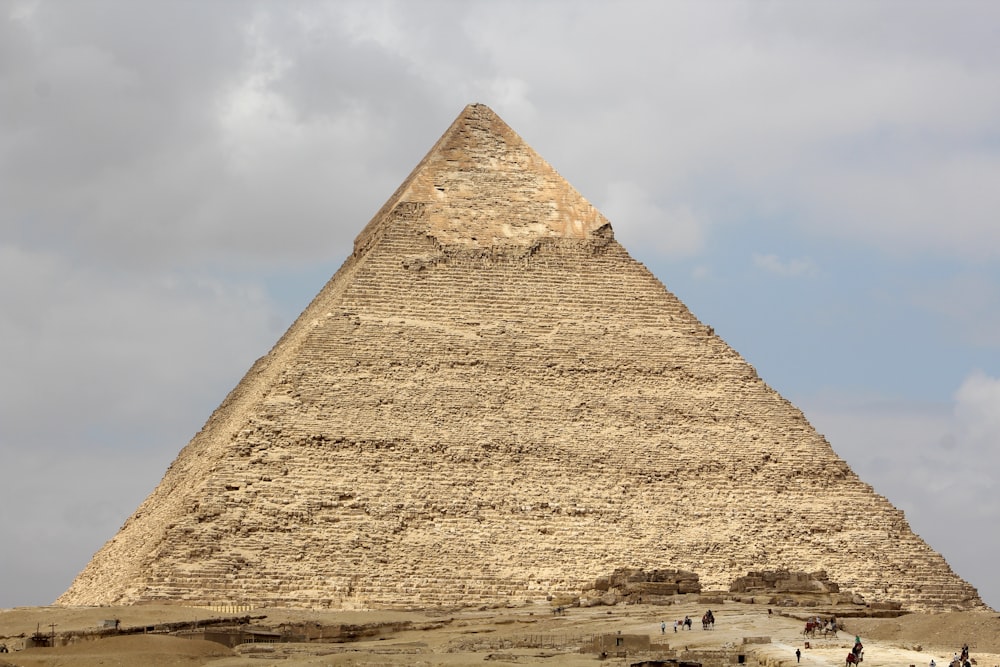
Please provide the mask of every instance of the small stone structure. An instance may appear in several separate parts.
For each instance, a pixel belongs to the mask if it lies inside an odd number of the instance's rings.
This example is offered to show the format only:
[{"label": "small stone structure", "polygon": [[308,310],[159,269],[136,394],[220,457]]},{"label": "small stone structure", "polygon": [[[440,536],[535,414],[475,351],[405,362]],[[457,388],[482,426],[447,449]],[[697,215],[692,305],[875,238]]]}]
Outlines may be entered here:
[{"label": "small stone structure", "polygon": [[839,583],[831,582],[825,570],[812,573],[800,572],[791,572],[787,570],[749,572],[746,576],[740,577],[734,580],[730,587],[730,592],[749,593],[835,593],[840,591]]},{"label": "small stone structure", "polygon": [[593,583],[585,586],[580,597],[580,606],[593,606],[599,604],[613,605],[622,602],[631,603],[670,604],[677,595],[701,592],[701,586],[696,573],[673,569],[654,569],[647,572],[640,568],[618,568],[611,575],[597,578]]},{"label": "small stone structure", "polygon": [[625,657],[641,653],[648,653],[650,649],[650,639],[648,635],[638,634],[623,634],[619,632],[599,635],[595,636],[589,646],[584,647],[582,651],[596,653],[603,658]]}]

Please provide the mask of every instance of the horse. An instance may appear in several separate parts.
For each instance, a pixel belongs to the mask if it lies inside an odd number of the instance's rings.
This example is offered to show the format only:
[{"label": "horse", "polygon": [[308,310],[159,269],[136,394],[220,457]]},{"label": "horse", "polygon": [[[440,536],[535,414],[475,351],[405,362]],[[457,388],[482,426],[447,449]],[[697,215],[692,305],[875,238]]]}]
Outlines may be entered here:
[{"label": "horse", "polygon": [[807,621],[804,629],[802,633],[805,636],[815,636],[815,632],[819,629],[819,624],[814,621]]},{"label": "horse", "polygon": [[836,626],[832,624],[827,625],[823,626],[822,631],[824,637],[831,635],[835,638],[838,636]]},{"label": "horse", "polygon": [[686,625],[686,629],[691,630],[692,626],[692,622],[690,618],[691,617],[685,617],[684,622],[685,627]]},{"label": "horse", "polygon": [[853,651],[848,654],[846,658],[845,667],[849,667],[852,665],[859,665],[863,660],[863,651],[856,654]]},{"label": "horse", "polygon": [[710,613],[706,613],[702,619],[703,630],[714,629],[714,618]]}]

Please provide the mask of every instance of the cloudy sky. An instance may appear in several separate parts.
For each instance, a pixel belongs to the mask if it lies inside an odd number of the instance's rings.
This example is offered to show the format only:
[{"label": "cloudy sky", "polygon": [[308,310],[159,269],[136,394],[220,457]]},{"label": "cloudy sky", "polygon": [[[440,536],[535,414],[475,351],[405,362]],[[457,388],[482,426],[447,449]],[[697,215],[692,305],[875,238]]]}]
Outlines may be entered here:
[{"label": "cloudy sky", "polygon": [[619,241],[805,414],[860,476],[905,512],[911,524],[994,608],[1000,607],[1000,498],[996,483],[1000,452],[1000,4],[988,2],[586,2],[460,2],[0,1],[0,607],[51,603],[158,482],[172,460],[253,362],[268,349],[347,257],[354,237],[468,102],[486,102],[612,221]]}]

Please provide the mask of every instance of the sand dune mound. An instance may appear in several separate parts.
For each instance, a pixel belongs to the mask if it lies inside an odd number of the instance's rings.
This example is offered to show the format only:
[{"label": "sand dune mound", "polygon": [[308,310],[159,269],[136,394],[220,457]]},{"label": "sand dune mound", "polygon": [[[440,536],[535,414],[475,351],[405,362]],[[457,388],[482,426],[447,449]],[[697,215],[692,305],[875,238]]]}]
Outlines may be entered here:
[{"label": "sand dune mound", "polygon": [[850,632],[878,641],[921,644],[925,647],[949,647],[955,651],[963,644],[968,644],[973,654],[978,653],[1000,654],[1000,616],[994,613],[982,612],[954,612],[941,614],[911,614],[892,619],[851,619],[845,624]]}]

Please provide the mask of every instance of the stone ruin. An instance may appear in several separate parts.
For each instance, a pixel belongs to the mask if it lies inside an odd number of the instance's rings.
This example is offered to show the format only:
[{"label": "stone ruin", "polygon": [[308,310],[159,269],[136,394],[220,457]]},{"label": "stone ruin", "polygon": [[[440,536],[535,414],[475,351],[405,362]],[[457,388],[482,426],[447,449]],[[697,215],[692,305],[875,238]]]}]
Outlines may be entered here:
[{"label": "stone ruin", "polygon": [[[978,593],[910,528],[901,512],[857,476],[796,408],[760,379],[755,370],[616,241],[610,223],[488,107],[470,104],[358,235],[351,256],[272,349],[254,364],[167,470],[161,482],[56,602],[67,606],[164,602],[209,606],[406,607],[509,605],[579,594],[588,583],[620,567],[695,573],[701,586],[722,591],[751,570],[827,571],[842,589],[873,601],[897,600],[914,609],[983,609]],[[671,582],[647,581],[634,583],[665,591]]]},{"label": "stone ruin", "polygon": [[579,606],[612,605],[623,602],[628,603],[669,604],[679,595],[700,593],[702,589],[697,573],[675,570],[652,570],[648,572],[638,568],[618,568],[611,575],[597,578],[594,582],[585,586],[579,600]]},{"label": "stone ruin", "polygon": [[751,572],[734,580],[730,587],[730,592],[747,593],[836,593],[840,592],[839,584],[831,581],[825,571],[820,571],[812,573],[800,572],[791,572],[787,570]]}]

